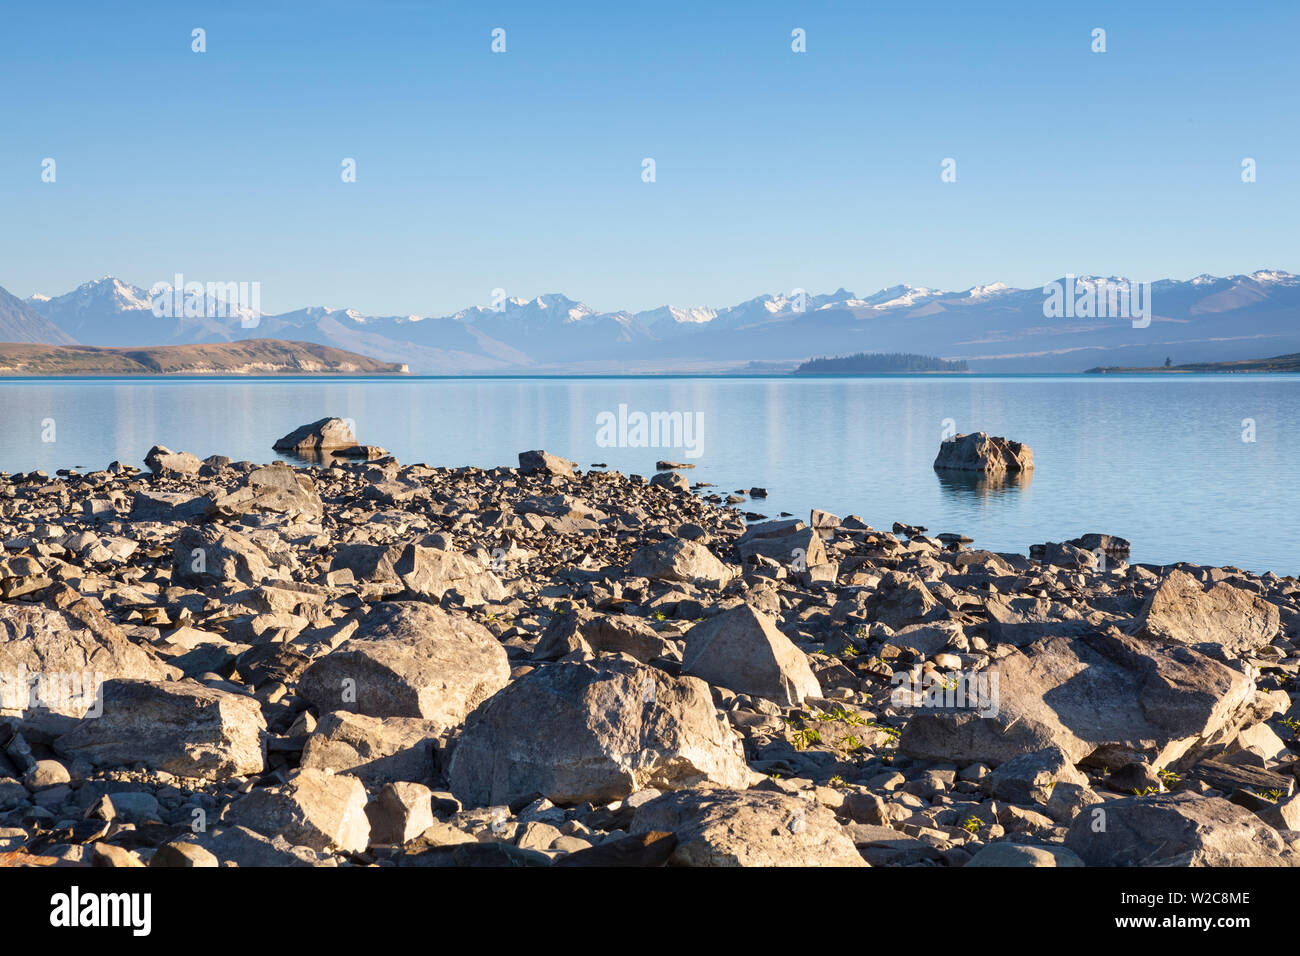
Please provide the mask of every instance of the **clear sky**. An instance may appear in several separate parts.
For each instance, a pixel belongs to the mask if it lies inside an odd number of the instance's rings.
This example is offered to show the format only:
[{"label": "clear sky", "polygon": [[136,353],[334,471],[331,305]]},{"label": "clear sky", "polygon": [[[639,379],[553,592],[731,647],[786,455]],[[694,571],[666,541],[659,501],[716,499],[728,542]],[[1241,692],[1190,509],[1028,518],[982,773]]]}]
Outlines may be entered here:
[{"label": "clear sky", "polygon": [[[198,281],[259,281],[266,312],[323,304],[377,314],[442,314],[489,301],[494,287],[520,297],[560,291],[602,310],[671,304],[724,306],[766,292],[847,288],[864,295],[897,282],[954,289],[995,281],[1030,287],[1066,273],[1124,274],[1140,280],[1276,268],[1300,272],[1300,4],[1293,2],[1055,2],[524,3],[320,2],[91,2],[5,5],[0,21],[0,284],[17,295],[56,294],[108,273],[145,287],[179,272]],[[1257,160],[1257,183],[1240,181],[1244,157]],[[506,29],[506,53],[493,54],[491,30]],[[356,159],[357,182],[341,182],[343,159]],[[193,28],[206,30],[206,53],[191,52]],[[941,162],[956,159],[956,182],[941,182]],[[792,52],[792,29],[806,30],[806,53]],[[1106,53],[1091,52],[1096,27],[1106,29]],[[56,182],[41,182],[44,158],[55,159]],[[641,181],[645,157],[656,160],[656,182]]]}]

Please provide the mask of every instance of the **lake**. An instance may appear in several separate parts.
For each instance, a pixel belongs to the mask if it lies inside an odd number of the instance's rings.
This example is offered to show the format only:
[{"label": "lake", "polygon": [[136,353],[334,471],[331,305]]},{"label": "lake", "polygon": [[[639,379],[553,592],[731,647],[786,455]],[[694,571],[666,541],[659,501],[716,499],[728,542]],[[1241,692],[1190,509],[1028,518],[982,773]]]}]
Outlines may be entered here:
[{"label": "lake", "polygon": [[[764,486],[770,497],[743,506],[773,517],[785,510],[806,519],[811,507],[858,516],[884,530],[896,521],[970,535],[976,547],[1025,553],[1031,544],[1095,531],[1120,535],[1133,541],[1132,561],[1156,563],[1187,561],[1295,575],[1300,568],[1291,528],[1300,479],[1300,375],[1066,376],[432,378],[390,379],[12,379],[0,381],[0,471],[99,469],[115,459],[138,465],[151,445],[257,461],[272,460],[272,442],[301,424],[331,415],[354,420],[360,442],[383,445],[404,464],[514,466],[520,450],[542,448],[578,461],[649,476],[660,457],[695,464],[688,478],[713,483],[720,492]],[[983,431],[1029,443],[1037,468],[1028,483],[998,487],[940,476],[931,467],[942,438],[953,432]],[[654,437],[638,427],[637,413],[682,413],[653,419],[678,447],[627,447]]]}]

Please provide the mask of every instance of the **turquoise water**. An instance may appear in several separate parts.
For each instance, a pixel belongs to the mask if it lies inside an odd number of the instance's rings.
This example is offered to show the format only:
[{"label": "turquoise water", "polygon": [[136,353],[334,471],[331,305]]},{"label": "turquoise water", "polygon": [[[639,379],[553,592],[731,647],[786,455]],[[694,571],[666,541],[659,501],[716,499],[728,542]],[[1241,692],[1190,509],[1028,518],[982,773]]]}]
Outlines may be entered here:
[{"label": "turquoise water", "polygon": [[[0,381],[0,471],[102,467],[115,458],[138,465],[151,445],[260,461],[273,459],[272,442],[298,425],[330,415],[354,419],[359,441],[385,446],[405,464],[513,466],[519,450],[541,447],[581,462],[649,476],[660,457],[697,464],[688,476],[726,491],[762,485],[770,495],[751,507],[770,516],[785,510],[806,518],[811,507],[859,515],[878,528],[899,521],[973,536],[977,547],[1025,552],[1031,544],[1097,531],[1131,538],[1134,561],[1165,563],[1182,560],[1288,574],[1300,571],[1293,533],[1293,510],[1300,484],[1300,376],[1207,375],[1203,376],[924,376],[848,378],[735,377],[388,379],[21,379]],[[946,428],[1006,435],[1031,445],[1038,466],[1027,484],[994,488],[937,476],[931,466]],[[680,412],[702,426],[697,447],[608,447],[598,443],[598,415],[617,422],[619,405],[632,412]]]}]

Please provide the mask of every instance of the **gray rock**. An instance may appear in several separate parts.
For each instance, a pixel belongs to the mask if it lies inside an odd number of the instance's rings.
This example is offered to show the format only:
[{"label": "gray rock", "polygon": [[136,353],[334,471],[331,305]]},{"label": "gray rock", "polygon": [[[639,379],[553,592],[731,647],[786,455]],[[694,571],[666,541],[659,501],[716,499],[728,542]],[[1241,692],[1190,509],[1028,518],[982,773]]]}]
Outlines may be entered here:
[{"label": "gray rock", "polygon": [[735,570],[721,561],[705,546],[697,542],[674,538],[639,549],[628,562],[627,571],[629,575],[663,581],[680,582],[713,589],[724,587],[736,574]]},{"label": "gray rock", "polygon": [[209,525],[204,527],[189,526],[182,529],[174,544],[172,568],[173,581],[178,584],[199,588],[223,583],[257,585],[283,576],[264,550],[243,534]]},{"label": "gray rock", "polygon": [[1135,632],[1152,639],[1190,645],[1219,645],[1227,656],[1237,657],[1266,645],[1279,633],[1280,615],[1276,605],[1251,592],[1221,581],[1206,589],[1192,576],[1181,570],[1173,570],[1164,577],[1145,603],[1135,623]]},{"label": "gray rock", "polygon": [[305,769],[317,769],[354,775],[370,788],[396,781],[429,781],[433,775],[436,740],[443,726],[434,721],[405,717],[380,718],[340,711],[324,714],[304,746],[300,766]]},{"label": "gray rock", "polygon": [[575,651],[582,651],[586,657],[603,652],[625,653],[645,664],[665,653],[668,645],[645,619],[623,614],[601,614],[583,610],[573,612],[557,615],[552,618],[534,650],[533,659],[540,661],[555,661]]},{"label": "gray rock", "polygon": [[1047,804],[1055,787],[1061,784],[1071,784],[1086,787],[1089,780],[1073,766],[1065,754],[1058,748],[1053,747],[1016,756],[997,767],[982,782],[984,789],[994,798],[1018,804]]},{"label": "gray rock", "polygon": [[197,475],[202,463],[195,455],[187,452],[174,452],[164,446],[154,445],[145,456],[145,463],[155,475]]},{"label": "gray rock", "polygon": [[217,496],[211,502],[210,511],[213,516],[234,516],[258,512],[298,515],[317,518],[323,514],[323,505],[310,478],[283,464],[277,463],[250,471],[241,485],[228,494]]},{"label": "gray rock", "polygon": [[922,708],[913,713],[902,734],[899,750],[906,755],[923,759],[1000,764],[1021,754],[1058,746],[1074,766],[1090,758],[1117,766],[1141,758],[1157,769],[1189,762],[1202,750],[1231,741],[1250,717],[1255,688],[1251,679],[1187,647],[1142,641],[1112,629],[1109,633],[1044,639],[998,659],[988,672],[990,690],[996,674],[995,714],[983,717],[969,708]]},{"label": "gray rock", "polygon": [[273,443],[273,450],[300,452],[324,451],[355,446],[357,441],[346,421],[338,418],[324,418],[315,422],[301,426]]},{"label": "gray rock", "polygon": [[1181,793],[1107,801],[1087,808],[1075,818],[1064,843],[1090,866],[1283,866],[1297,863],[1295,852],[1288,849],[1275,830],[1249,811],[1220,798]]},{"label": "gray rock", "polygon": [[414,717],[449,727],[461,725],[467,714],[509,681],[508,656],[498,641],[482,626],[469,619],[420,602],[384,602],[373,607],[354,634],[332,652],[313,663],[301,677],[297,693],[323,711],[346,709],[374,717]]},{"label": "gray rock", "polygon": [[712,789],[668,793],[637,808],[631,829],[632,835],[660,831],[673,833],[678,841],[668,865],[713,867],[828,866],[862,867],[867,865],[830,809],[785,793]]},{"label": "gray rock", "polygon": [[733,691],[769,699],[785,706],[800,706],[806,697],[821,697],[822,690],[810,667],[807,656],[777,629],[775,619],[744,604],[695,625],[687,634],[681,672],[700,677],[710,683]]},{"label": "gray rock", "polygon": [[435,823],[432,808],[432,793],[429,788],[419,783],[401,781],[386,784],[376,798],[367,806],[367,814],[370,824],[370,840],[372,845],[402,845],[416,838]]},{"label": "gray rock", "polygon": [[1031,471],[1034,467],[1033,453],[1027,445],[1000,437],[991,437],[982,431],[970,434],[958,435],[942,443],[933,467],[942,470],[971,471],[993,475]]},{"label": "gray rock", "polygon": [[453,551],[410,544],[395,546],[352,544],[338,549],[331,563],[331,570],[349,569],[358,581],[400,584],[414,597],[438,603],[448,591],[455,591],[471,606],[502,599],[506,593],[499,579],[472,557]]},{"label": "gray rock", "polygon": [[690,493],[690,483],[684,476],[671,471],[664,471],[653,476],[649,482],[650,486],[661,488],[679,493]]},{"label": "gray rock", "polygon": [[693,677],[673,678],[659,669],[609,657],[595,662],[560,662],[528,673],[505,688],[470,716],[451,756],[448,776],[453,793],[467,805],[505,805],[534,793],[562,805],[609,802],[650,786],[665,790],[706,785],[747,787],[752,776],[745,764],[740,739],[716,711],[706,683]]},{"label": "gray rock", "polygon": [[83,759],[98,767],[123,767],[139,763],[180,776],[219,780],[263,771],[266,751],[263,736],[266,726],[257,700],[186,682],[165,683],[114,679],[103,684],[103,714],[97,718],[81,720],[71,731],[54,740],[54,750],[67,757]]},{"label": "gray rock", "polygon": [[984,846],[964,865],[968,867],[1082,867],[1086,865],[1075,852],[1062,847],[1021,845],[1003,842],[997,842]]},{"label": "gray rock", "polygon": [[298,771],[285,785],[254,790],[230,803],[222,812],[221,821],[228,826],[241,825],[268,836],[281,835],[291,843],[322,851],[333,849],[359,853],[369,846],[370,826],[366,811],[367,798],[364,786],[354,777],[310,769]]},{"label": "gray rock", "polygon": [[532,450],[518,453],[519,471],[525,474],[534,474],[541,473],[569,477],[573,477],[576,463],[548,453],[541,450]]}]

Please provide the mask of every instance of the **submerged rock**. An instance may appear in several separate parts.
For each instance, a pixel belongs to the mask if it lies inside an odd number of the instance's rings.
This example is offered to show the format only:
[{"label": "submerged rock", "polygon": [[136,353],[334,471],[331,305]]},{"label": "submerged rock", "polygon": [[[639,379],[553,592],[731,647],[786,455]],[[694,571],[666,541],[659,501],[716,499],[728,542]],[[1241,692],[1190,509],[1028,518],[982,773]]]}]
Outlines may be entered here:
[{"label": "submerged rock", "polygon": [[954,471],[981,472],[990,475],[1032,471],[1034,467],[1033,452],[1027,445],[1001,437],[992,437],[981,431],[972,434],[958,435],[943,442],[934,463],[934,469]]}]

